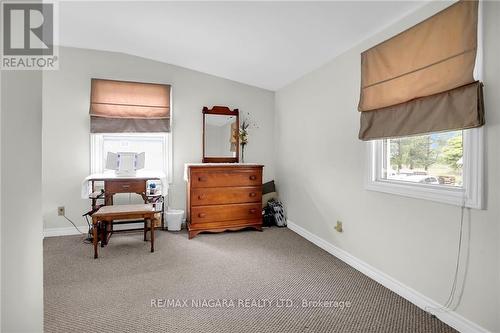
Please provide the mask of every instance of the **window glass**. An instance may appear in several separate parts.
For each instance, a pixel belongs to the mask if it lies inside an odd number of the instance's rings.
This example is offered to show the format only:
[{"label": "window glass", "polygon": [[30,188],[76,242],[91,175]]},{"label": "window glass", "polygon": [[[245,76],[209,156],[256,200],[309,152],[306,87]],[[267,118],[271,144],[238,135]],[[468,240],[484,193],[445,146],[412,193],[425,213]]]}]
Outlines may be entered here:
[{"label": "window glass", "polygon": [[165,144],[165,134],[132,134],[122,135],[104,134],[102,142],[102,158],[104,163],[108,152],[118,153],[119,152],[128,152],[145,153],[145,166],[144,170],[158,170],[167,171],[166,158],[167,148]]},{"label": "window glass", "polygon": [[463,131],[452,131],[425,135],[383,140],[383,144],[381,178],[385,180],[398,181],[416,184],[459,187],[463,186]]}]

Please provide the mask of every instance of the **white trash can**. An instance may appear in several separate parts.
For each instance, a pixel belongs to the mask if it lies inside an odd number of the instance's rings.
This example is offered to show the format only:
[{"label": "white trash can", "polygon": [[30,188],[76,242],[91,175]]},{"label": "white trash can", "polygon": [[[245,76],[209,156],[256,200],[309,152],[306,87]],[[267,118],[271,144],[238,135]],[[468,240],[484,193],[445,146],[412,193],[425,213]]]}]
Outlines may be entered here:
[{"label": "white trash can", "polygon": [[181,230],[181,226],[183,221],[184,214],[184,210],[170,209],[168,209],[165,214],[166,214],[167,227],[168,231],[177,231]]}]

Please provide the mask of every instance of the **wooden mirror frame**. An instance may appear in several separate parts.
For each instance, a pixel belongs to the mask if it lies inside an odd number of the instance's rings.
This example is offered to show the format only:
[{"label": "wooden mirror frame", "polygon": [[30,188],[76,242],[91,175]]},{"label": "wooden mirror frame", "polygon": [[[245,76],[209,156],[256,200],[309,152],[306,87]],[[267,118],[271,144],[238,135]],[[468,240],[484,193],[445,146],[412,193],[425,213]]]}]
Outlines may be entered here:
[{"label": "wooden mirror frame", "polygon": [[203,115],[203,156],[202,163],[239,163],[239,132],[237,137],[236,146],[236,157],[205,157],[205,119],[206,115],[219,115],[236,116],[236,120],[238,131],[239,131],[239,110],[237,109],[232,110],[225,106],[213,106],[211,110],[205,106],[202,111]]}]

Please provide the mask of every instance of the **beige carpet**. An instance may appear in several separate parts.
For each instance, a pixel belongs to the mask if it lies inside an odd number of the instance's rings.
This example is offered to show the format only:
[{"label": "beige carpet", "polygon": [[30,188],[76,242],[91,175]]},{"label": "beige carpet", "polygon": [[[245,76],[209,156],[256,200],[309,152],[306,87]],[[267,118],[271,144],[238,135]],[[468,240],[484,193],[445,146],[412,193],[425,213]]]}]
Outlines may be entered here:
[{"label": "beige carpet", "polygon": [[[45,332],[232,332],[364,332],[456,332],[451,328],[321,249],[287,229],[270,228],[263,232],[247,231],[217,234],[202,234],[190,241],[185,233],[157,232],[156,253],[149,253],[149,244],[141,241],[141,233],[114,235],[106,248],[100,250],[100,259],[92,259],[92,246],[82,242],[82,237],[74,236],[47,238],[44,243]],[[310,301],[325,301],[321,307],[301,307],[304,299]],[[162,300],[178,300],[177,304],[160,304]],[[157,302],[160,307],[151,306],[152,298]]]}]

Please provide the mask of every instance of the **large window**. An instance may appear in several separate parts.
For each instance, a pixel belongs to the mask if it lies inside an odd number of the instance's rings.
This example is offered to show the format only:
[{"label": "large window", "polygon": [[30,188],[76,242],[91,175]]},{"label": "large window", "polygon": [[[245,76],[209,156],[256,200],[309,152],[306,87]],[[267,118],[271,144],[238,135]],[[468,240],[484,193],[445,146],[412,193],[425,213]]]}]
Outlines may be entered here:
[{"label": "large window", "polygon": [[482,170],[483,164],[482,129],[471,129],[400,138],[377,140],[370,142],[368,154],[369,161],[367,188],[373,190],[436,201],[475,208],[482,208]]},{"label": "large window", "polygon": [[161,170],[165,172],[170,183],[171,180],[171,156],[170,133],[111,133],[109,134],[91,134],[91,173],[99,173],[104,171],[105,161],[108,152],[145,152],[145,170]]}]

